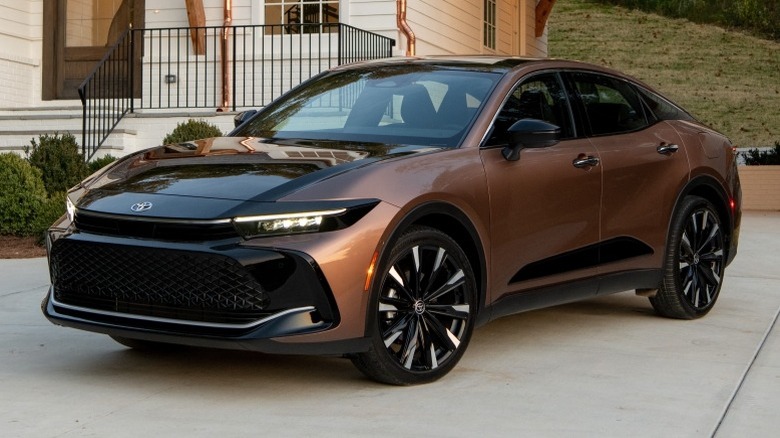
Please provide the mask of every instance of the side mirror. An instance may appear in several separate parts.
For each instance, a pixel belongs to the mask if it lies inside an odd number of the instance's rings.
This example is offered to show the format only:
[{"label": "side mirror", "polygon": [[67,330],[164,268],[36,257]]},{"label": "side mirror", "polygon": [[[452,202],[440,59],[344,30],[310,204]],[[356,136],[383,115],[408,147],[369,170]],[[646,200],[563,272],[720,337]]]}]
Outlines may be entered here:
[{"label": "side mirror", "polygon": [[234,118],[234,127],[238,127],[255,115],[258,111],[256,110],[246,110],[248,111],[243,111],[237,114]]},{"label": "side mirror", "polygon": [[519,160],[520,152],[523,148],[539,148],[552,146],[556,144],[560,141],[561,128],[557,126],[541,120],[535,119],[521,119],[513,124],[507,131],[509,141],[509,145],[503,148],[502,154],[507,161],[515,161]]}]

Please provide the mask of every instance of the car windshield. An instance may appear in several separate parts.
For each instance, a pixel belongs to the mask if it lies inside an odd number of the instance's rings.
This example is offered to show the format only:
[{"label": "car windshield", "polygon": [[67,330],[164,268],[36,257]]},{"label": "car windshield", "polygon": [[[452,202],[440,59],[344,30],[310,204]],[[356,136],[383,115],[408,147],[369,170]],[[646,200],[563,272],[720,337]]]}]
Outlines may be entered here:
[{"label": "car windshield", "polygon": [[458,147],[486,98],[500,77],[496,72],[448,69],[426,66],[383,66],[371,68],[331,72],[305,84],[268,106],[255,117],[235,131],[232,135],[264,138],[351,141],[446,147]]}]

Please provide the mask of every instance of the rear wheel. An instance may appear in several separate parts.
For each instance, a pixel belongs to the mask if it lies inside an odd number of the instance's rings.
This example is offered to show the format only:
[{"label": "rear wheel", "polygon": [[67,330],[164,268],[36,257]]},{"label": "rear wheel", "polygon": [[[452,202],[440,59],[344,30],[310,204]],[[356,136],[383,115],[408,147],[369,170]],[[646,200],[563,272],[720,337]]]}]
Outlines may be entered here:
[{"label": "rear wheel", "polygon": [[369,309],[373,316],[372,344],[368,352],[351,357],[357,368],[374,380],[395,385],[407,385],[431,382],[443,376],[453,368],[463,354],[471,336],[476,314],[476,288],[473,271],[463,250],[446,234],[428,227],[414,227],[400,237],[393,247],[386,263],[379,269]]},{"label": "rear wheel", "polygon": [[691,319],[701,317],[710,311],[717,300],[721,286],[725,264],[724,236],[719,217],[712,203],[702,197],[690,196],[684,199],[678,209],[672,224],[667,251],[663,286],[650,301],[656,311],[663,316],[682,319]]}]

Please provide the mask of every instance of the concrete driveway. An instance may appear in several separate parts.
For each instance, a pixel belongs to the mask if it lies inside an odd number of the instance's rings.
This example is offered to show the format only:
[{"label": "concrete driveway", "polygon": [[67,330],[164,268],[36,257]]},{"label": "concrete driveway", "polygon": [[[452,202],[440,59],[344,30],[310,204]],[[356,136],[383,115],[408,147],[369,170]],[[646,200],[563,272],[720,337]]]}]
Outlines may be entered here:
[{"label": "concrete driveway", "polygon": [[780,213],[747,212],[744,216],[739,255],[728,271],[718,304],[708,317],[691,322],[656,318],[647,300],[630,292],[501,319],[477,330],[465,356],[452,373],[439,382],[419,387],[399,388],[375,384],[362,377],[347,360],[336,358],[276,356],[238,352],[185,349],[156,354],[135,352],[118,345],[105,336],[54,326],[44,319],[38,306],[47,289],[48,277],[45,259],[0,261],[0,437],[335,436],[395,436],[464,437],[468,436],[761,437],[778,436],[780,425],[780,324],[775,324],[780,310]]}]

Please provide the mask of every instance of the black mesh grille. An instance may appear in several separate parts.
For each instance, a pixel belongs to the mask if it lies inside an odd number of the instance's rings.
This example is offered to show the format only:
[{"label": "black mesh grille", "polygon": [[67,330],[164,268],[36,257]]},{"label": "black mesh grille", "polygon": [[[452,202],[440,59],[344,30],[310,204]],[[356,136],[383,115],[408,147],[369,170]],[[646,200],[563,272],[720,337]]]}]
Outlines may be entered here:
[{"label": "black mesh grille", "polygon": [[222,323],[242,323],[257,320],[267,315],[268,296],[259,283],[234,259],[216,254],[183,251],[166,249],[103,244],[73,240],[59,240],[53,247],[51,253],[51,271],[57,302],[103,310],[169,318]]},{"label": "black mesh grille", "polygon": [[135,219],[125,219],[120,216],[112,217],[106,217],[81,211],[76,214],[75,221],[76,228],[83,231],[108,235],[113,235],[160,239],[176,241],[199,241],[224,239],[238,236],[231,223],[221,224],[203,224],[169,223],[146,221],[142,221]]}]

